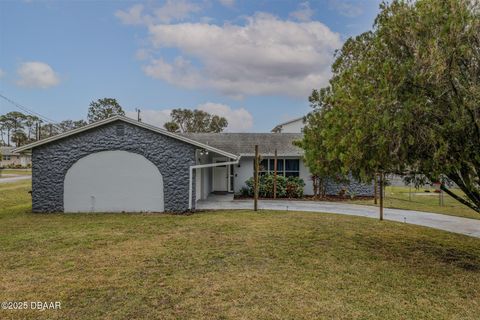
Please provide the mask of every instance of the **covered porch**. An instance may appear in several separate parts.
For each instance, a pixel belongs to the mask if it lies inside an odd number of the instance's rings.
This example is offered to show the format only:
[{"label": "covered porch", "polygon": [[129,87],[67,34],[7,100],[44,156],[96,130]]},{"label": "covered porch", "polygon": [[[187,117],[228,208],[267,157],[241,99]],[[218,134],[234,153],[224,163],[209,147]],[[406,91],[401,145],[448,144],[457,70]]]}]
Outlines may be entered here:
[{"label": "covered porch", "polygon": [[196,204],[202,201],[232,201],[234,192],[234,180],[235,176],[234,172],[234,168],[239,162],[240,157],[236,158],[232,158],[213,152],[209,152],[205,150],[197,150],[196,165],[191,167],[191,176],[195,176],[191,184],[194,185],[195,203]]}]

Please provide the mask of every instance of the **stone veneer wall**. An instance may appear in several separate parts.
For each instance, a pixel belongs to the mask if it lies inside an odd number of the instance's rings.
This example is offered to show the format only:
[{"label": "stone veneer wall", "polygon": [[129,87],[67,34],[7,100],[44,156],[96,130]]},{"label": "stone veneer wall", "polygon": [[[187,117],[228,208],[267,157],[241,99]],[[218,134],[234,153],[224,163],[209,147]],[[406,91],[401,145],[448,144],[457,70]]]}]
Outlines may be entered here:
[{"label": "stone veneer wall", "polygon": [[362,196],[374,196],[374,186],[373,182],[371,183],[363,183],[358,181],[351,176],[349,178],[349,182],[345,183],[338,183],[330,180],[326,182],[326,195],[338,195],[343,188],[347,191],[347,195]]},{"label": "stone veneer wall", "polygon": [[[189,172],[189,167],[195,164],[195,146],[173,138],[121,121],[116,121],[99,127],[37,147],[32,150],[32,208],[34,212],[63,212],[64,179],[69,168],[78,160],[90,154],[101,151],[120,150],[140,154],[157,166],[163,177],[164,187],[164,204],[166,212],[184,212],[188,210]],[[193,206],[195,203],[195,183],[193,183]]]}]

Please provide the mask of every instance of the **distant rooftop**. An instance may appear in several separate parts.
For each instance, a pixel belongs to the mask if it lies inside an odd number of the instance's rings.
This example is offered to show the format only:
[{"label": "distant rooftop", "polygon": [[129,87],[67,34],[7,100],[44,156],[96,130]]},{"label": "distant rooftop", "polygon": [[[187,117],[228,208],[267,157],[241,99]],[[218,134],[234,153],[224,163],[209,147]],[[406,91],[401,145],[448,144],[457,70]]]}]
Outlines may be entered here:
[{"label": "distant rooftop", "polygon": [[7,146],[1,146],[0,149],[0,154],[3,155],[17,155],[18,153],[13,152],[13,149],[15,149],[15,147]]},{"label": "distant rooftop", "polygon": [[278,133],[281,132],[282,127],[288,124],[299,121],[303,121],[304,117],[303,116],[298,118],[292,119],[290,120],[279,124],[274,127],[271,131],[272,132]]}]

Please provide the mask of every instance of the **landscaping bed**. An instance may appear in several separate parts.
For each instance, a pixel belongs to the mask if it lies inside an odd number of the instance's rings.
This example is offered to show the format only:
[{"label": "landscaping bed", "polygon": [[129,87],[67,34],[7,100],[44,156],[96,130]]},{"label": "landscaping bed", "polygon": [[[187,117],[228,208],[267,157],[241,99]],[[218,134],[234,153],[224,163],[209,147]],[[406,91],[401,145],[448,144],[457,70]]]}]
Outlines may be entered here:
[{"label": "landscaping bed", "polygon": [[[326,201],[341,202],[345,202],[355,200],[359,200],[366,201],[368,200],[373,201],[374,197],[372,196],[356,196],[352,198],[351,197],[335,195],[331,195],[323,197],[317,197],[306,195],[301,196],[303,197],[297,198],[277,198],[275,199],[271,198],[259,197],[259,200],[283,200],[306,201]],[[234,195],[234,200],[253,200],[253,197],[240,195]]]}]

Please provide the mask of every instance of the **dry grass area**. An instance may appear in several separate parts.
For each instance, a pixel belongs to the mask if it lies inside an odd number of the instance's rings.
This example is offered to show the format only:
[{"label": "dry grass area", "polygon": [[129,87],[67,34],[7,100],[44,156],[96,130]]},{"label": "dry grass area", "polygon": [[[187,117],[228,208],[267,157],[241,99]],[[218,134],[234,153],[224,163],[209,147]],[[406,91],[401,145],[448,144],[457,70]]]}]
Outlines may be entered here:
[{"label": "dry grass area", "polygon": [[254,212],[248,211],[207,212],[186,216],[131,214],[31,214],[27,182],[0,185],[0,301],[62,301],[61,311],[0,310],[0,319],[305,319],[478,319],[480,311],[480,239],[410,225],[349,216],[291,212]]},{"label": "dry grass area", "polygon": [[[439,193],[423,193],[424,189],[418,189],[406,187],[392,186],[387,186],[385,190],[385,207],[390,208],[395,208],[438,213],[475,219],[480,219],[480,213],[478,213],[454,199],[448,195],[444,194],[444,204],[440,206]],[[352,200],[348,202],[359,204],[370,205],[374,205],[372,200]],[[453,189],[457,194],[463,196],[463,193],[458,189]]]}]

